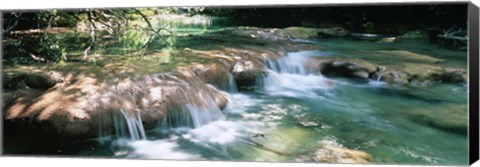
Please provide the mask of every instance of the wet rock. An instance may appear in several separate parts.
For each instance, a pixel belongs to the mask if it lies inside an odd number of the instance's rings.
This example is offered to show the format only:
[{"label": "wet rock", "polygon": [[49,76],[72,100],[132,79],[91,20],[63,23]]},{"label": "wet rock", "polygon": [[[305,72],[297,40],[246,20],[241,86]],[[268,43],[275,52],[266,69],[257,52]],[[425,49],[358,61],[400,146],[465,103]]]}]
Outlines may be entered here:
[{"label": "wet rock", "polygon": [[465,70],[461,69],[446,68],[441,75],[441,79],[443,82],[450,83],[459,83],[466,82],[468,78],[468,77]]},{"label": "wet rock", "polygon": [[[318,68],[321,73],[326,76],[331,76],[353,78],[363,80],[370,80],[368,79],[383,81],[390,84],[398,85],[427,86],[437,82],[441,82],[455,84],[466,82],[468,78],[465,70],[457,68],[447,68],[433,64],[417,63],[403,63],[393,64],[377,65],[361,59],[351,58],[343,58],[328,56],[330,57],[317,57],[312,61],[307,63],[306,65],[314,69]],[[435,62],[440,61],[433,58],[409,53],[411,59],[416,59],[430,62],[434,61]]]},{"label": "wet rock", "polygon": [[[188,117],[187,107],[198,108],[199,112],[209,112],[214,109],[218,111],[226,106],[229,96],[195,76],[185,76],[178,72],[173,74],[165,74],[141,76],[131,76],[122,80],[116,80],[108,82],[100,82],[95,78],[83,75],[76,76],[70,81],[61,86],[53,87],[47,90],[40,90],[15,97],[5,109],[4,119],[9,127],[6,133],[12,133],[16,127],[23,127],[23,133],[34,134],[48,134],[58,138],[77,139],[96,137],[102,132],[115,134],[115,125],[129,119],[140,121],[145,129],[155,128],[168,112],[181,112]],[[216,117],[210,119],[218,119],[222,116]]]},{"label": "wet rock", "polygon": [[244,71],[236,73],[234,73],[234,77],[237,85],[239,86],[237,87],[250,87],[255,86],[256,82],[257,79],[260,78],[265,77],[269,74],[267,72],[259,70],[258,71],[254,71],[250,70],[252,71]]},{"label": "wet rock", "polygon": [[232,75],[233,75],[235,80],[238,87],[248,87],[255,86],[257,78],[265,77],[268,73],[264,70],[264,68],[263,64],[257,63],[255,63],[251,61],[237,61],[232,71]]},{"label": "wet rock", "polygon": [[191,70],[195,75],[196,76],[206,83],[212,84],[213,85],[222,90],[228,91],[232,89],[237,89],[235,88],[230,88],[231,86],[236,87],[236,85],[230,85],[231,78],[229,78],[230,73],[228,68],[225,66],[221,64],[215,63],[211,63],[207,64],[198,64],[192,65]]},{"label": "wet rock", "polygon": [[362,151],[354,150],[338,147],[325,146],[315,151],[314,155],[313,160],[317,162],[339,163],[368,163],[372,162],[372,157],[367,153]]},{"label": "wet rock", "polygon": [[371,163],[373,160],[372,156],[367,153],[363,151],[349,149],[339,145],[337,146],[326,145],[318,149],[314,152],[308,155],[302,155],[297,158],[296,159],[297,162],[310,162],[308,161],[327,163],[360,163],[364,164],[367,163]]},{"label": "wet rock", "polygon": [[378,76],[380,81],[383,81],[390,84],[401,85],[405,85],[409,84],[409,77],[407,73],[396,71],[390,71],[383,73],[379,75]]},{"label": "wet rock", "polygon": [[420,30],[416,30],[414,31],[410,31],[402,35],[398,36],[398,39],[407,40],[416,40],[423,39],[428,40],[429,38],[428,34],[425,32]]},{"label": "wet rock", "polygon": [[467,78],[466,75],[466,71],[462,69],[446,68],[441,67],[432,65],[424,64],[409,63],[405,63],[398,66],[390,66],[387,71],[380,75],[382,76],[381,80],[387,82],[387,83],[404,85],[408,84],[416,86],[426,86],[436,82],[440,82],[456,84],[459,83],[466,82]]},{"label": "wet rock", "polygon": [[376,66],[366,61],[358,59],[350,59],[346,60],[338,59],[336,60],[332,60],[326,61],[320,64],[320,72],[325,75],[328,76],[334,76],[349,77],[356,78],[364,80],[368,80],[370,75],[370,73],[372,73],[376,71]]}]

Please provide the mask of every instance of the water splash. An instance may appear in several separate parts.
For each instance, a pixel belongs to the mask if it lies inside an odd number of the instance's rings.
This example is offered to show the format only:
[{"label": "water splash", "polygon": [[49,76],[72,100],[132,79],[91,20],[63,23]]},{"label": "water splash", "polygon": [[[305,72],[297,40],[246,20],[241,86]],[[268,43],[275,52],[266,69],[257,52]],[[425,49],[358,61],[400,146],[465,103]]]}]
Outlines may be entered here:
[{"label": "water splash", "polygon": [[190,160],[201,159],[201,155],[193,154],[183,151],[179,150],[179,144],[174,141],[164,140],[156,140],[154,141],[136,141],[128,143],[131,148],[133,148],[133,152],[128,156],[133,158],[138,157],[152,159],[162,159],[183,160]]}]

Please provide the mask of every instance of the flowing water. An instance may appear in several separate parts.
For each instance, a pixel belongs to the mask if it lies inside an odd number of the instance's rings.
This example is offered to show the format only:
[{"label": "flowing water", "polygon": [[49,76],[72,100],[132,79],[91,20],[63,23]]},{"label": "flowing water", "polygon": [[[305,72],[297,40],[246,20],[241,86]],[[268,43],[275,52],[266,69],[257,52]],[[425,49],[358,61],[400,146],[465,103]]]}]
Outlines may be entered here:
[{"label": "flowing water", "polygon": [[[426,42],[410,41],[388,44],[366,41],[332,39],[328,40],[312,41],[326,48],[322,50],[310,50],[287,53],[284,58],[264,61],[270,75],[264,78],[258,78],[256,89],[237,90],[232,76],[228,84],[219,88],[229,93],[229,103],[223,111],[214,104],[213,99],[203,99],[208,102],[204,108],[186,103],[181,110],[188,112],[170,113],[154,130],[144,131],[139,116],[130,116],[122,112],[124,117],[117,127],[127,127],[128,135],[106,136],[90,141],[80,141],[61,148],[63,153],[85,156],[93,156],[150,159],[261,161],[300,162],[307,156],[322,146],[342,147],[364,151],[372,155],[374,163],[439,164],[467,164],[467,136],[442,130],[417,121],[411,113],[418,110],[424,111],[437,110],[451,106],[467,108],[467,85],[436,84],[428,87],[405,87],[391,86],[376,80],[361,83],[341,78],[327,78],[304,65],[315,56],[342,56],[349,57],[358,56],[372,61],[376,57],[369,57],[368,51],[402,49],[424,54],[428,51],[435,53],[433,56],[449,60],[442,65],[466,68],[466,52],[446,51]],[[383,60],[377,60],[394,62],[399,60]]]},{"label": "flowing water", "polygon": [[[233,81],[222,89],[229,92],[230,101],[226,109],[220,111],[213,103],[213,99],[204,99],[212,103],[203,109],[188,104],[184,104],[186,114],[168,115],[157,128],[144,132],[137,117],[125,116],[126,123],[130,136],[104,138],[91,142],[81,142],[70,147],[70,152],[79,155],[150,159],[211,160],[301,162],[303,157],[323,146],[342,147],[364,151],[371,154],[375,163],[440,164],[465,164],[467,160],[467,137],[463,135],[441,130],[416,121],[408,112],[418,110],[430,110],[445,106],[467,106],[467,86],[458,85],[438,84],[423,88],[391,86],[375,80],[363,83],[337,78],[327,78],[301,64],[316,56],[331,56],[328,48],[324,51],[302,51],[289,53],[282,59],[264,61],[269,70],[269,77],[259,78],[256,89],[237,91]],[[168,119],[179,119],[192,120],[193,124],[186,121],[172,125]],[[218,114],[213,117],[205,117],[205,115]]]}]

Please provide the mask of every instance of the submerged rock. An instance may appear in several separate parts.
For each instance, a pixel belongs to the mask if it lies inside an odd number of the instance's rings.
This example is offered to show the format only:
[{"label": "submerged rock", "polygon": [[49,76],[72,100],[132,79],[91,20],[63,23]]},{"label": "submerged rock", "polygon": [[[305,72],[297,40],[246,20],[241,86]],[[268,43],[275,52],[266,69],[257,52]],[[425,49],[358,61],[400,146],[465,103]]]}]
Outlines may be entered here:
[{"label": "submerged rock", "polygon": [[314,155],[313,160],[317,162],[339,163],[371,163],[372,161],[372,157],[367,153],[362,151],[354,150],[338,147],[325,146],[315,151]]},{"label": "submerged rock", "polygon": [[326,145],[328,146],[323,146],[312,153],[308,155],[302,155],[296,158],[297,163],[298,162],[309,162],[314,161],[312,162],[331,163],[358,163],[362,164],[371,163],[373,160],[372,156],[367,153],[363,151],[349,149],[341,146],[334,146]]},{"label": "submerged rock", "polygon": [[376,66],[366,61],[359,59],[332,59],[334,60],[329,60],[325,61],[320,64],[320,72],[325,75],[328,76],[334,76],[349,77],[367,80],[370,78],[370,74],[374,72],[376,70]]},{"label": "submerged rock", "polygon": [[393,63],[402,62],[423,63],[428,63],[432,64],[436,63],[440,63],[444,61],[443,59],[435,58],[428,55],[420,54],[408,51],[402,50],[379,50],[381,51],[376,51],[372,53],[375,56],[377,56],[382,59],[387,59],[396,60],[398,61]]},{"label": "submerged rock", "polygon": [[434,106],[427,109],[423,108],[418,108],[410,109],[404,112],[406,114],[415,122],[423,124],[436,128],[450,132],[463,135],[467,135],[468,131],[468,110],[466,105],[447,104],[445,105]]}]

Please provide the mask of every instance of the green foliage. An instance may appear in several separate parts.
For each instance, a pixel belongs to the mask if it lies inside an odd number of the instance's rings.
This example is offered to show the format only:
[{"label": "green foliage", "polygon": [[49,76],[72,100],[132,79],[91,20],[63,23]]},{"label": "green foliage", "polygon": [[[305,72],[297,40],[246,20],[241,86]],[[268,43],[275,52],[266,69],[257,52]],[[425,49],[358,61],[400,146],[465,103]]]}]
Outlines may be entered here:
[{"label": "green foliage", "polygon": [[82,20],[78,20],[81,19],[82,19],[82,14],[78,12],[68,11],[70,12],[58,12],[58,16],[54,21],[54,26],[63,27],[72,27],[76,26],[77,22]]},{"label": "green foliage", "polygon": [[61,45],[58,39],[49,37],[50,36],[44,35],[35,40],[38,45],[36,45],[34,51],[33,49],[31,53],[28,54],[32,54],[39,59],[37,59],[37,60],[49,62],[57,62],[61,60],[65,57],[67,53],[65,47]]},{"label": "green foliage", "polygon": [[[28,64],[36,62],[52,62],[60,66],[66,65],[68,52],[72,56],[87,58],[92,53],[100,54],[105,53],[138,55],[149,49],[153,46],[156,49],[167,47],[173,47],[175,41],[169,29],[158,29],[158,25],[153,25],[149,22],[150,16],[161,14],[170,14],[178,11],[174,8],[143,8],[141,9],[86,9],[70,11],[52,10],[48,10],[18,14],[14,13],[4,16],[4,27],[14,27],[13,31],[4,34],[4,41],[7,41],[4,48],[5,58],[11,60],[15,63]],[[56,29],[60,27],[68,27],[64,29]],[[78,26],[74,31],[74,26]],[[41,31],[31,31],[37,29]],[[18,25],[13,24],[15,21]],[[20,31],[20,35],[16,34]]]},{"label": "green foliage", "polygon": [[137,30],[131,29],[130,29],[123,33],[123,34],[119,39],[119,44],[129,50],[133,50],[134,51],[142,49],[146,43],[148,39],[148,36],[144,36],[146,35],[142,32]]},{"label": "green foliage", "polygon": [[205,10],[200,13],[205,14],[212,16],[223,17],[231,17],[235,16],[238,12],[235,9],[231,8],[206,8]]}]

